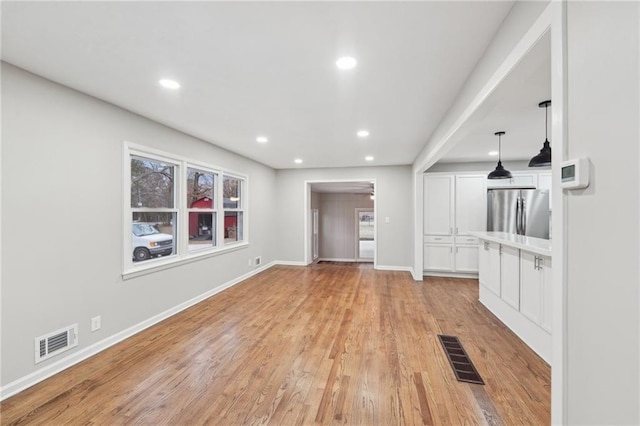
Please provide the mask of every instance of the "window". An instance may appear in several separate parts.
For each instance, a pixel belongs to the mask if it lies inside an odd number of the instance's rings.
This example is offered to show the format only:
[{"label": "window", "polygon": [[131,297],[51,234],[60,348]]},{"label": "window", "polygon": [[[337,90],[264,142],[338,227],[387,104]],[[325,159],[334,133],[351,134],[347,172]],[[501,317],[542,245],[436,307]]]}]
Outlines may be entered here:
[{"label": "window", "polygon": [[189,227],[188,234],[190,252],[217,246],[217,215],[216,188],[217,174],[215,173],[192,168],[188,168],[187,175],[187,191],[186,191],[189,221]]},{"label": "window", "polygon": [[224,239],[225,243],[230,243],[243,241],[243,222],[242,197],[243,187],[242,189],[243,180],[235,177],[224,176],[223,193],[224,223]]},{"label": "window", "polygon": [[175,207],[175,187],[176,165],[165,162],[137,156],[131,156],[131,208],[132,212],[130,229],[132,242],[131,247],[131,254],[134,262],[147,261],[156,257],[173,255],[177,254],[175,241],[178,213]]},{"label": "window", "polygon": [[245,231],[246,178],[209,165],[194,162],[164,153],[126,143],[127,177],[129,203],[125,212],[125,274],[204,255],[217,253],[246,244]]}]

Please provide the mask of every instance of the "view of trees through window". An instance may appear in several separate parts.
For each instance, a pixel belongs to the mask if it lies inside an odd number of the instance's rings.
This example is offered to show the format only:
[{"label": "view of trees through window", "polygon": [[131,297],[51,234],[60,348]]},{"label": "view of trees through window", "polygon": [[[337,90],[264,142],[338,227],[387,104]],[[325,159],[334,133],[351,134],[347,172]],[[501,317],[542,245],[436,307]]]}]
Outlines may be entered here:
[{"label": "view of trees through window", "polygon": [[175,159],[169,154],[148,154],[132,150],[129,157],[130,164],[130,222],[126,226],[131,231],[131,257],[133,264],[166,256],[187,257],[191,254],[244,241],[245,202],[244,195],[245,178],[224,175],[222,171],[207,170],[207,166],[192,165],[183,159]]},{"label": "view of trees through window", "polygon": [[132,257],[135,262],[145,261],[156,257],[176,254],[175,233],[177,222],[176,212],[174,210],[175,181],[176,165],[134,156],[131,160],[131,194],[132,220]]}]

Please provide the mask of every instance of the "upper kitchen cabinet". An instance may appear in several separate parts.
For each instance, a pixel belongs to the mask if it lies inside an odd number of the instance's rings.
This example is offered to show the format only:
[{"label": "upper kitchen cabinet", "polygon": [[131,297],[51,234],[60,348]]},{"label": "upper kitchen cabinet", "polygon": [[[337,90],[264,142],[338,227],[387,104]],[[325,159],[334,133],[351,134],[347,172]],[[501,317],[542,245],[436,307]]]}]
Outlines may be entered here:
[{"label": "upper kitchen cabinet", "polygon": [[527,187],[538,188],[538,174],[534,172],[531,173],[512,173],[512,178],[508,179],[487,179],[487,188],[512,187]]},{"label": "upper kitchen cabinet", "polygon": [[469,231],[478,231],[486,229],[486,188],[484,175],[457,175],[455,178],[455,224],[454,235],[468,235]]},{"label": "upper kitchen cabinet", "polygon": [[454,186],[454,176],[451,175],[425,176],[424,183],[424,235],[453,235],[453,216],[454,200],[453,196]]}]

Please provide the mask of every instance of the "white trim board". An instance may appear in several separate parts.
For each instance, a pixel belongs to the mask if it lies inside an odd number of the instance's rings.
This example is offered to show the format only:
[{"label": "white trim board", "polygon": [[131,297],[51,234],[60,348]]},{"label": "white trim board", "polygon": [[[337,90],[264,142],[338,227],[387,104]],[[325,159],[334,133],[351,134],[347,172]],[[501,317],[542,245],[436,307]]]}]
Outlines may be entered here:
[{"label": "white trim board", "polygon": [[280,263],[271,262],[225,283],[198,296],[179,304],[172,308],[151,317],[139,323],[85,348],[79,350],[55,362],[18,379],[0,388],[0,402],[52,376],[83,361],[128,338],[176,314],[185,310],[206,299]]},{"label": "white trim board", "polygon": [[408,266],[398,266],[382,265],[378,265],[374,267],[375,270],[390,271],[408,272],[412,274],[412,277],[414,274],[414,270],[412,267]]},{"label": "white trim board", "polygon": [[424,271],[422,276],[429,277],[440,277],[455,278],[478,279],[480,274],[476,273],[462,273],[448,272],[428,271]]}]

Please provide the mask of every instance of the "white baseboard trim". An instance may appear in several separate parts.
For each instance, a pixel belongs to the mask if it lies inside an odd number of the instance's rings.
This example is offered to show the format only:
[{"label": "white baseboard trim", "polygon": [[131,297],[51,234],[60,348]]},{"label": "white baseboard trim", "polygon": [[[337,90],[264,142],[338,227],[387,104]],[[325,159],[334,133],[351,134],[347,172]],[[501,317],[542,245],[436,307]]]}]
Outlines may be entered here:
[{"label": "white baseboard trim", "polygon": [[424,276],[438,277],[457,278],[478,279],[479,275],[476,273],[460,273],[444,272],[428,271],[424,271]]},{"label": "white baseboard trim", "polygon": [[82,348],[68,356],[18,379],[0,388],[0,401],[10,397],[58,373],[93,356],[106,349],[166,319],[208,298],[247,279],[274,266],[278,262],[270,262],[204,293],[156,315],[131,327],[127,328],[88,347]]},{"label": "white baseboard trim", "polygon": [[283,266],[307,266],[307,264],[303,261],[276,261],[275,260],[274,265]]},{"label": "white baseboard trim", "polygon": [[409,266],[396,266],[382,265],[379,265],[375,266],[376,271],[377,270],[391,271],[395,271],[410,272],[413,276],[413,268]]},{"label": "white baseboard trim", "polygon": [[319,258],[318,261],[338,262],[346,262],[355,263],[357,259],[353,258]]}]

